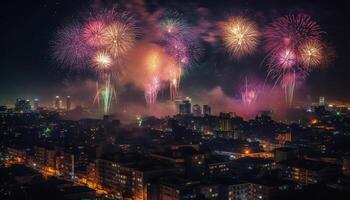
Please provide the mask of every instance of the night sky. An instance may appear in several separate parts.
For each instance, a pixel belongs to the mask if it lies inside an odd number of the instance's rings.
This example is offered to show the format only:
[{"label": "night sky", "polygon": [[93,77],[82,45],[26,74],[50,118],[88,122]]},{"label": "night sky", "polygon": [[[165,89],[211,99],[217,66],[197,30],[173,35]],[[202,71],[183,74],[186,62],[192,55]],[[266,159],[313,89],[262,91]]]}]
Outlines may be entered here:
[{"label": "night sky", "polygon": [[[71,81],[73,75],[61,69],[51,56],[50,43],[54,36],[55,31],[62,25],[92,5],[101,4],[108,5],[118,1],[56,1],[52,0],[40,1],[13,1],[2,2],[0,14],[1,32],[0,43],[1,47],[0,60],[1,71],[0,76],[0,103],[11,103],[18,97],[33,98],[38,97],[47,101],[57,94],[66,94],[67,82]],[[349,78],[350,70],[348,50],[349,44],[348,36],[350,32],[347,20],[349,16],[348,6],[340,1],[302,1],[270,0],[228,1],[222,0],[180,1],[170,0],[168,1],[147,1],[146,5],[151,12],[160,8],[169,8],[178,10],[188,17],[189,21],[194,20],[196,16],[193,16],[192,9],[203,8],[209,9],[211,18],[219,20],[231,13],[240,13],[247,14],[260,25],[267,24],[277,17],[298,11],[310,14],[321,26],[326,33],[325,38],[327,42],[335,48],[336,56],[332,65],[325,69],[313,71],[304,83],[300,94],[309,94],[315,99],[322,94],[327,98],[346,101],[350,100],[350,83]],[[257,77],[264,80],[267,69],[260,65],[264,52],[259,52],[248,58],[237,61],[232,59],[225,53],[217,50],[203,42],[203,55],[197,65],[193,67],[185,74],[181,90],[190,95],[199,90],[209,90],[220,85],[228,96],[237,96],[237,84],[247,75]],[[133,93],[124,96],[133,97]],[[78,79],[83,80],[84,76]]]}]

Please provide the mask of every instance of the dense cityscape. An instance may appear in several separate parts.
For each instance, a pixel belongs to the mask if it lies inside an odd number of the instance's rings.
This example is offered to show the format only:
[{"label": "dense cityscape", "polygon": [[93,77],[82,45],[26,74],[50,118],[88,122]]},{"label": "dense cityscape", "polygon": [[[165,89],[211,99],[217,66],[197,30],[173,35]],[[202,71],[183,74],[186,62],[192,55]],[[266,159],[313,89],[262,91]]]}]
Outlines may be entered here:
[{"label": "dense cityscape", "polygon": [[88,199],[125,200],[215,200],[348,199],[350,195],[350,113],[348,44],[345,36],[349,31],[344,22],[347,14],[346,6],[332,2],[258,0],[216,1],[204,0],[182,1],[142,0],[93,0],[62,1],[40,0],[36,2],[5,2],[0,24],[8,30],[1,32],[0,114],[0,200],[84,200]]}]

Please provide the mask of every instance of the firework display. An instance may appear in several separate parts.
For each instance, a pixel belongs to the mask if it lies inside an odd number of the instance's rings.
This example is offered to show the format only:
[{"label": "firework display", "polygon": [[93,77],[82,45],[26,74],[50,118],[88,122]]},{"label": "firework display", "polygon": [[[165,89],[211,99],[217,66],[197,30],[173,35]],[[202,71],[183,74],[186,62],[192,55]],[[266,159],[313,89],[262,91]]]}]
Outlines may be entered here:
[{"label": "firework display", "polygon": [[67,25],[57,32],[56,37],[53,43],[54,55],[56,59],[62,63],[71,67],[74,69],[79,68],[93,68],[97,75],[97,89],[94,102],[101,103],[100,99],[103,99],[102,103],[103,113],[108,114],[112,102],[116,99],[116,87],[125,54],[132,48],[136,40],[136,30],[135,21],[125,12],[118,13],[113,9],[95,13],[85,19],[80,23],[75,23]]},{"label": "firework display", "polygon": [[265,48],[268,53],[268,72],[271,77],[275,79],[276,83],[280,83],[285,92],[285,97],[287,105],[291,105],[293,101],[294,91],[296,85],[296,81],[304,79],[312,69],[312,67],[316,67],[322,65],[324,55],[321,38],[322,40],[320,26],[312,20],[310,16],[303,14],[299,14],[297,15],[290,15],[279,18],[267,27],[264,34],[265,40]]},{"label": "firework display", "polygon": [[[208,26],[196,27],[196,24],[190,24],[184,16],[175,11],[164,10],[148,23],[155,32],[150,32],[141,28],[134,17],[126,11],[118,11],[114,9],[106,9],[96,12],[91,12],[88,17],[78,20],[59,29],[53,42],[53,55],[58,62],[73,69],[92,69],[96,75],[96,92],[94,102],[100,104],[104,114],[109,114],[112,103],[116,101],[117,89],[121,87],[126,83],[131,83],[143,91],[147,105],[156,105],[158,92],[164,88],[168,88],[170,99],[174,101],[181,96],[180,91],[181,79],[191,66],[198,63],[201,52],[201,42],[198,33],[209,31],[201,29]],[[287,105],[292,104],[296,86],[309,75],[312,70],[326,63],[327,48],[322,37],[323,33],[319,25],[307,14],[290,14],[276,19],[265,27],[258,28],[257,24],[251,17],[243,16],[232,16],[224,21],[217,22],[218,28],[218,34],[227,52],[238,61],[247,56],[252,55],[259,50],[260,42],[267,53],[263,61],[267,66],[268,77],[274,80],[284,91]],[[246,80],[241,95],[241,101],[248,106],[256,103],[259,93],[258,89]],[[205,33],[209,35],[216,35],[213,33]],[[136,60],[135,64],[129,64]],[[162,87],[167,84],[170,87]],[[213,37],[211,41],[216,41]]]},{"label": "firework display", "polygon": [[232,17],[223,24],[222,31],[222,35],[225,47],[226,47],[228,52],[233,56],[237,58],[247,55],[252,54],[258,46],[258,40],[260,34],[255,23],[244,17],[239,16],[237,17]]},{"label": "firework display", "polygon": [[191,33],[193,31],[181,14],[173,11],[169,11],[164,14],[160,19],[160,25],[163,37],[161,39],[168,54],[175,60],[176,64],[179,69],[173,70],[172,74],[177,74],[169,80],[170,92],[170,99],[174,101],[179,95],[179,90],[183,68],[193,65],[199,57],[200,48],[194,37]]}]

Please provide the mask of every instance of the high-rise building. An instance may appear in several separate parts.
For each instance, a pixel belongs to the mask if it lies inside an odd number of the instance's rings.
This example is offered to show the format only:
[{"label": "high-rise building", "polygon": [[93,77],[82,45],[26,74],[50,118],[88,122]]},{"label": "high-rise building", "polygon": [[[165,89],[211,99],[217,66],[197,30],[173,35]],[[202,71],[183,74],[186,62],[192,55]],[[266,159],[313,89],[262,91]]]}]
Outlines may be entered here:
[{"label": "high-rise building", "polygon": [[182,100],[184,101],[180,104],[179,105],[179,114],[185,115],[190,114],[191,114],[191,99],[188,97],[187,96],[185,100]]},{"label": "high-rise building", "polygon": [[203,105],[203,114],[206,115],[211,115],[211,107],[208,105]]},{"label": "high-rise building", "polygon": [[31,111],[31,107],[30,102],[29,100],[26,100],[18,98],[16,101],[15,106],[15,111],[18,112],[29,112]]},{"label": "high-rise building", "polygon": [[55,101],[55,109],[58,109],[56,110],[60,109],[60,97],[58,96],[56,96]]},{"label": "high-rise building", "polygon": [[325,104],[325,97],[324,96],[320,96],[319,99],[319,106],[324,106]]},{"label": "high-rise building", "polygon": [[67,96],[66,101],[66,107],[67,111],[71,110],[71,101],[70,96]]},{"label": "high-rise building", "polygon": [[231,115],[232,117],[231,113],[220,113],[219,118],[219,130],[222,131],[231,131],[233,130],[231,119]]},{"label": "high-rise building", "polygon": [[194,106],[193,104],[192,112],[194,116],[201,116],[202,113],[201,106],[197,104],[195,104]]},{"label": "high-rise building", "polygon": [[39,107],[39,99],[35,98],[37,99],[34,99],[34,103],[33,106],[34,110],[37,110]]}]

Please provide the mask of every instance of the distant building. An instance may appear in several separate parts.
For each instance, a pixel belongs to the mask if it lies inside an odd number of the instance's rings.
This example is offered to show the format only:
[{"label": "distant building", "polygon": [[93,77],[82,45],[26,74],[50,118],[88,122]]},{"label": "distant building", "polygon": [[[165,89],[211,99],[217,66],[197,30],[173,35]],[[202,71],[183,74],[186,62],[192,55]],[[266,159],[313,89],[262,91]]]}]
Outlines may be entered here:
[{"label": "distant building", "polygon": [[179,105],[179,114],[184,115],[192,114],[191,113],[191,99],[188,97],[187,96],[185,100],[182,100],[184,101],[180,104]]},{"label": "distant building", "polygon": [[202,113],[201,106],[197,104],[193,105],[192,111],[194,116],[201,116]]},{"label": "distant building", "polygon": [[18,98],[16,101],[15,106],[15,111],[18,112],[29,112],[31,111],[31,107],[30,102],[29,100],[26,100]]},{"label": "distant building", "polygon": [[325,104],[325,97],[324,96],[320,96],[319,99],[319,106],[324,106]]},{"label": "distant building", "polygon": [[203,105],[203,115],[211,115],[211,107],[208,105]]},{"label": "distant building", "polygon": [[56,96],[55,101],[55,109],[59,110],[60,109],[60,105],[61,101],[60,103],[60,97],[58,96]]},{"label": "distant building", "polygon": [[34,99],[34,103],[33,106],[34,110],[37,110],[39,107],[39,99],[35,98],[37,99]]},{"label": "distant building", "polygon": [[67,96],[66,101],[66,107],[67,111],[71,110],[71,97],[69,96]]}]

